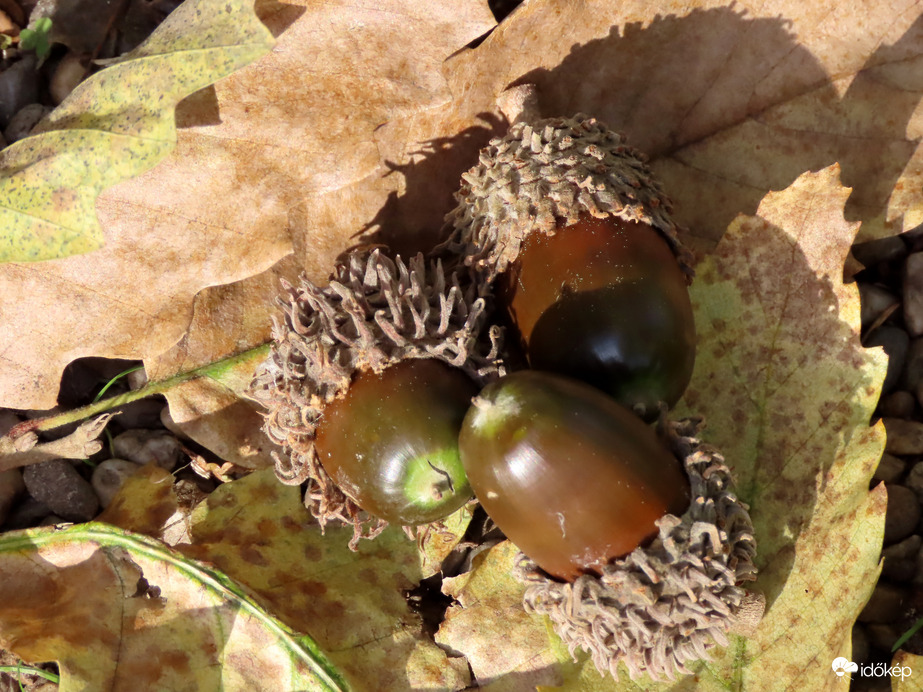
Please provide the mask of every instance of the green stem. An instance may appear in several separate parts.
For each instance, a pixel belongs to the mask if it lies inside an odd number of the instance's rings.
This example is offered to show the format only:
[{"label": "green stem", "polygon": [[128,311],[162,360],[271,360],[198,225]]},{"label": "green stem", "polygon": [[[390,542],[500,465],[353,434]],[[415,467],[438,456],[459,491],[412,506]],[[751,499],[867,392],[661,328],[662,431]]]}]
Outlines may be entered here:
[{"label": "green stem", "polygon": [[222,373],[240,363],[268,355],[270,344],[266,343],[238,354],[156,382],[151,382],[139,389],[93,403],[86,406],[39,419],[31,420],[15,427],[16,436],[29,431],[44,431],[82,420],[152,395],[161,394],[180,384],[202,377],[211,377],[219,380]]},{"label": "green stem", "polygon": [[40,669],[24,665],[19,665],[17,666],[0,666],[0,672],[22,674],[38,676],[57,684],[59,681],[59,676],[53,673]]}]

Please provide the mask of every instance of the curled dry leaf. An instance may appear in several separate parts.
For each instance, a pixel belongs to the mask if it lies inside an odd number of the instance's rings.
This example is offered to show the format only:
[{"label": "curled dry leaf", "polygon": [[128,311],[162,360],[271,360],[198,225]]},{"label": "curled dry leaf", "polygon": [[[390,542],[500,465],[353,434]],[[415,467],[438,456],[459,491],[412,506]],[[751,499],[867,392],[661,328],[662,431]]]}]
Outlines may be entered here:
[{"label": "curled dry leaf", "polygon": [[274,690],[346,690],[346,683],[310,638],[292,632],[221,573],[167,549],[157,541],[103,524],[92,523],[61,530],[50,528],[3,534],[0,544],[0,644],[28,661],[56,660],[61,668],[62,689],[204,689],[247,690],[260,689],[266,680],[274,680]]},{"label": "curled dry leaf", "polygon": [[177,548],[189,557],[208,562],[255,594],[265,608],[294,630],[309,633],[356,690],[463,689],[470,683],[465,660],[451,657],[423,636],[420,617],[409,608],[404,594],[434,572],[431,561],[444,547],[443,542],[452,533],[456,542],[468,523],[464,508],[447,520],[447,531],[425,538],[422,550],[398,528],[389,527],[373,542],[361,542],[356,553],[347,548],[351,527],[327,528],[324,535],[312,520],[295,487],[279,484],[271,469],[257,472],[217,489],[189,513],[163,471],[152,467],[128,480],[102,518],[124,528],[160,537],[186,532]]},{"label": "curled dry leaf", "polygon": [[39,443],[37,435],[28,429],[28,424],[17,426],[6,435],[0,437],[0,472],[53,459],[85,459],[100,451],[103,444],[97,440],[113,414],[104,414],[84,422],[73,432],[66,436],[49,442]]}]

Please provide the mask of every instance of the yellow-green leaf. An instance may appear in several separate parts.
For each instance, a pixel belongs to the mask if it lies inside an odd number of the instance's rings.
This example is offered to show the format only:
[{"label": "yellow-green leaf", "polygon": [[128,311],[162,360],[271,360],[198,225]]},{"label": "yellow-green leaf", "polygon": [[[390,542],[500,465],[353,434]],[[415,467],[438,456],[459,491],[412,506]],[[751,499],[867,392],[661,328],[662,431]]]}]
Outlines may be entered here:
[{"label": "yellow-green leaf", "polygon": [[[309,633],[355,689],[385,692],[410,689],[461,690],[469,684],[469,675],[463,659],[451,657],[423,635],[420,617],[409,608],[405,595],[424,577],[423,563],[427,555],[398,528],[390,527],[373,541],[361,541],[356,552],[348,550],[353,528],[328,526],[324,535],[301,502],[300,488],[280,484],[271,470],[262,470],[220,487],[192,511],[185,543],[176,547],[189,557],[211,563],[255,594],[268,610],[294,630]],[[161,478],[155,473],[138,474],[127,482],[106,513],[106,518],[128,528],[163,535],[169,531],[164,519],[177,509],[175,499],[164,495]]]},{"label": "yellow-green leaf", "polygon": [[0,153],[0,243],[0,262],[45,260],[93,251],[103,244],[103,235],[95,214],[95,201],[102,189],[154,167],[176,144],[174,109],[179,100],[225,77],[269,51],[274,40],[253,13],[252,0],[187,0],[164,21],[145,43],[81,84],[36,130],[37,134],[15,143]]},{"label": "yellow-green leaf", "polygon": [[61,530],[52,527],[0,535],[0,644],[28,661],[58,661],[61,671],[61,692],[80,690],[260,690],[268,679],[276,690],[346,690],[345,681],[308,636],[296,634],[264,609],[223,574],[172,551],[158,541],[104,524],[92,523]]},{"label": "yellow-green leaf", "polygon": [[699,335],[695,375],[676,415],[704,415],[708,425],[703,436],[723,452],[755,522],[760,576],[751,588],[766,595],[768,609],[753,638],[731,637],[731,646],[674,682],[654,683],[645,677],[632,682],[623,666],[619,682],[598,674],[584,656],[575,663],[542,638],[541,621],[524,613],[520,603],[523,587],[511,580],[511,547],[484,558],[470,574],[448,581],[447,589],[461,604],[450,609],[437,640],[468,656],[478,681],[508,690],[525,683],[572,692],[656,691],[687,692],[802,690],[836,689],[838,680],[830,665],[837,656],[849,656],[851,627],[876,582],[886,506],[883,488],[867,489],[885,443],[882,425],[869,426],[887,365],[881,349],[863,349],[859,341],[859,301],[857,288],[842,283],[843,265],[859,224],[844,221],[843,208],[850,191],[839,184],[836,165],[817,173],[804,174],[788,189],[766,195],[755,217],[738,217],[713,253],[699,264],[691,292]]},{"label": "yellow-green leaf", "polygon": [[838,165],[817,172],[803,174],[788,189],[765,196],[755,217],[740,217],[732,223],[713,255],[699,265],[692,289],[699,343],[695,374],[684,399],[686,412],[705,416],[708,426],[704,436],[723,451],[736,478],[741,496],[750,505],[757,541],[760,575],[755,587],[767,597],[767,614],[750,641],[737,640],[726,659],[707,668],[719,687],[729,685],[733,689],[771,689],[768,680],[784,680],[790,689],[832,690],[838,681],[829,664],[838,656],[850,657],[851,627],[876,583],[886,501],[883,486],[868,492],[869,483],[884,447],[883,425],[868,425],[881,390],[887,359],[882,350],[861,347],[858,289],[842,282],[843,266],[859,225],[844,220],[843,209],[851,190],[840,186]]}]

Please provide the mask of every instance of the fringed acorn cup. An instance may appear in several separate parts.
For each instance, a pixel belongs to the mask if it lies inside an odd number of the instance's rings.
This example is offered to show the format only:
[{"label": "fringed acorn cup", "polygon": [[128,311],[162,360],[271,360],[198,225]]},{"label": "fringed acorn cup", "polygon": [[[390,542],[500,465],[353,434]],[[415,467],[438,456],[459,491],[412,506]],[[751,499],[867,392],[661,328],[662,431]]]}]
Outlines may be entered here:
[{"label": "fringed acorn cup", "polygon": [[514,124],[505,136],[495,139],[481,152],[478,165],[464,174],[455,209],[446,217],[452,233],[439,250],[445,256],[457,254],[497,296],[498,310],[511,328],[506,340],[518,343],[532,368],[561,373],[596,385],[649,420],[656,419],[661,401],[674,406],[689,382],[695,361],[695,326],[686,286],[692,277],[691,254],[681,246],[667,197],[645,163],[646,158],[596,119],[580,116]]},{"label": "fringed acorn cup", "polygon": [[439,261],[427,262],[419,254],[406,265],[399,257],[391,260],[377,247],[352,252],[336,268],[328,286],[320,287],[303,278],[298,286],[284,285],[286,295],[279,300],[284,316],[274,322],[272,354],[256,373],[250,393],[266,407],[264,430],[271,440],[283,447],[284,454],[276,456],[276,474],[284,484],[307,484],[305,503],[322,527],[333,520],[354,526],[350,547],[355,548],[360,538],[373,538],[389,523],[411,526],[428,524],[446,516],[469,500],[472,493],[459,460],[457,436],[463,417],[480,386],[504,373],[499,359],[500,329],[486,325],[485,303],[470,280],[461,285],[455,273],[447,275]]},{"label": "fringed acorn cup", "polygon": [[490,287],[509,328],[507,340],[518,340],[532,370],[517,372],[487,386],[474,400],[460,434],[461,460],[476,496],[497,525],[524,554],[515,573],[528,584],[523,603],[528,610],[547,615],[571,651],[587,649],[600,672],[616,675],[622,661],[633,679],[644,672],[656,681],[688,673],[690,661],[707,658],[712,647],[728,645],[727,632],[752,626],[762,616],[762,597],[747,593],[741,584],[755,579],[753,530],[746,506],[732,494],[729,470],[719,452],[697,440],[697,421],[667,422],[666,411],[678,401],[692,378],[697,334],[687,287],[693,274],[690,253],[680,245],[669,202],[641,155],[595,119],[581,116],[517,123],[481,152],[479,163],[464,175],[456,209],[446,217],[453,231],[438,252],[459,255],[458,263],[473,270],[482,291]]},{"label": "fringed acorn cup", "polygon": [[727,632],[760,617],[759,596],[750,597],[740,584],[755,579],[753,527],[746,506],[731,492],[729,471],[718,451],[696,439],[699,420],[661,421],[657,432],[624,407],[592,387],[569,378],[533,371],[520,371],[485,387],[475,400],[463,424],[460,443],[463,464],[479,501],[500,529],[522,551],[514,575],[529,586],[524,595],[525,610],[548,616],[573,655],[577,648],[588,651],[600,672],[618,677],[617,664],[624,662],[632,679],[646,672],[654,681],[689,673],[688,662],[708,658],[710,649],[728,644]]},{"label": "fringed acorn cup", "polygon": [[667,514],[656,521],[657,535],[649,544],[603,566],[598,574],[583,574],[570,583],[553,580],[533,560],[521,554],[515,576],[529,585],[523,599],[525,610],[548,616],[573,655],[578,648],[589,652],[597,669],[618,679],[618,663],[624,663],[632,680],[646,674],[655,682],[691,673],[689,663],[709,659],[712,648],[729,646],[728,633],[751,634],[762,615],[764,603],[761,595],[748,593],[741,585],[756,578],[755,558],[756,544],[747,507],[732,493],[730,473],[719,452],[695,438],[699,422],[688,419],[666,424],[662,430],[678,460],[682,460],[691,485],[691,503],[682,515]]}]

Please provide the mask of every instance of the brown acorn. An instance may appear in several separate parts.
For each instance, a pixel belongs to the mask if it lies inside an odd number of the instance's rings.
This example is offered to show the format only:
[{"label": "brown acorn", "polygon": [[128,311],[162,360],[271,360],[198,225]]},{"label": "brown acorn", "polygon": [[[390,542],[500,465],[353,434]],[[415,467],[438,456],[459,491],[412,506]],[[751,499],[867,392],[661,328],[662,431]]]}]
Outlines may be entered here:
[{"label": "brown acorn", "polygon": [[679,243],[669,201],[645,163],[644,155],[626,145],[623,137],[595,120],[581,116],[514,124],[505,136],[493,140],[481,154],[479,164],[464,174],[456,209],[446,218],[454,230],[442,250],[461,254],[487,285],[494,283],[498,306],[515,330],[531,367],[575,377],[596,386],[650,420],[656,418],[660,402],[675,405],[691,378],[695,354],[695,330],[692,308],[686,288],[692,273],[689,254]]},{"label": "brown acorn", "polygon": [[420,254],[406,264],[399,258],[391,259],[379,248],[360,248],[338,263],[329,284],[322,288],[303,278],[298,286],[285,285],[282,320],[275,321],[271,354],[255,375],[250,394],[267,408],[264,432],[285,451],[276,457],[276,472],[282,483],[306,485],[305,503],[322,526],[333,519],[354,526],[353,548],[361,537],[375,537],[389,522],[409,526],[431,522],[449,514],[470,498],[470,491],[458,457],[457,434],[471,399],[481,385],[503,373],[499,352],[499,328],[487,326],[484,301],[471,281],[460,282],[456,273],[447,274],[439,261],[426,262]]}]

